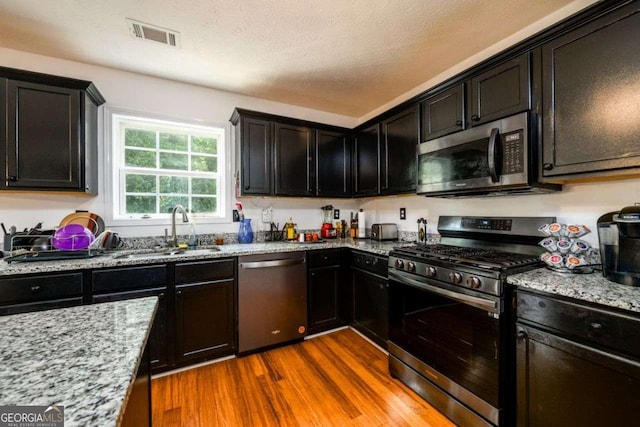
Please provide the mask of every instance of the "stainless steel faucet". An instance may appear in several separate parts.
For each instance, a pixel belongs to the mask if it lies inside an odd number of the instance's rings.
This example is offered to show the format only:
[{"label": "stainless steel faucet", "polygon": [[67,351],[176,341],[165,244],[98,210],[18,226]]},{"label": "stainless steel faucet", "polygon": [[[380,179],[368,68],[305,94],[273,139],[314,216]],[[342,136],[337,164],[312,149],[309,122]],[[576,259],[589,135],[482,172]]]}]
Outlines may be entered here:
[{"label": "stainless steel faucet", "polygon": [[188,223],[189,219],[187,215],[187,212],[183,206],[178,203],[172,210],[171,239],[168,243],[169,245],[174,247],[178,247],[178,240],[176,230],[176,214],[179,210],[182,214],[182,219],[183,223]]}]

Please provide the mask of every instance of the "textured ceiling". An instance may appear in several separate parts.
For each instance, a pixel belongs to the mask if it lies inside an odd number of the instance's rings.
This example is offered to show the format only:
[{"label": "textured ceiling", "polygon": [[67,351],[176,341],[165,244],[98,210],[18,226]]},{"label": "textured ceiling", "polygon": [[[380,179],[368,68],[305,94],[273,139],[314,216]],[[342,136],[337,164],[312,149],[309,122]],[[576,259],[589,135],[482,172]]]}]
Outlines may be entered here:
[{"label": "textured ceiling", "polygon": [[[191,0],[184,1],[165,0],[0,0],[0,46],[34,53],[141,73],[359,118],[465,59],[568,4],[569,0]],[[175,49],[154,42],[134,39],[129,34],[125,18],[130,18],[181,32],[181,48]]]}]

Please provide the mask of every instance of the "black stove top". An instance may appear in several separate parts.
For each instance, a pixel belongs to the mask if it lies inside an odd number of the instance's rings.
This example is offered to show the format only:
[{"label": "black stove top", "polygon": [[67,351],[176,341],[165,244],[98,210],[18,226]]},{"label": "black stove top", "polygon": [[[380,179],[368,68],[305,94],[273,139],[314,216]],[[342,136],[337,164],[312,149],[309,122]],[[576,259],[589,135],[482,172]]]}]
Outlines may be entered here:
[{"label": "black stove top", "polygon": [[420,257],[422,262],[426,261],[436,259],[453,263],[472,266],[480,268],[485,268],[505,270],[514,267],[537,264],[540,262],[538,256],[505,252],[492,249],[477,248],[439,244],[432,245],[394,248],[394,253],[399,254]]}]

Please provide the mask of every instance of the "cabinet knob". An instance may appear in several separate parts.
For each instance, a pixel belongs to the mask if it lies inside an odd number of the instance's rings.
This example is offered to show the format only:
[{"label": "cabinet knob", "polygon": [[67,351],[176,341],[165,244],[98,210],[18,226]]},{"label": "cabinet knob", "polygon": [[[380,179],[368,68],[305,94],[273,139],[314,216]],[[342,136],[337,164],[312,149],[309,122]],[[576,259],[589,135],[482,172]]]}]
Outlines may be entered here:
[{"label": "cabinet knob", "polygon": [[36,285],[35,286],[31,286],[31,291],[33,292],[37,292],[41,289],[40,286]]},{"label": "cabinet knob", "polygon": [[518,340],[525,340],[528,336],[528,334],[523,330],[518,330],[516,336]]},{"label": "cabinet knob", "polygon": [[16,176],[11,175],[6,179],[10,182],[16,182],[18,180]]},{"label": "cabinet knob", "polygon": [[471,119],[474,121],[478,121],[480,120],[480,116],[473,114],[475,115],[472,115]]},{"label": "cabinet knob", "polygon": [[164,299],[165,297],[165,293],[163,292],[162,294],[161,292],[158,296],[159,299]]},{"label": "cabinet knob", "polygon": [[176,291],[176,294],[179,298],[182,294],[182,291],[181,290],[177,290],[179,291]]},{"label": "cabinet knob", "polygon": [[249,185],[245,185],[244,188],[245,190],[249,190],[250,188],[250,186]]},{"label": "cabinet knob", "polygon": [[455,124],[460,127],[462,126],[462,120],[457,120]]},{"label": "cabinet knob", "polygon": [[543,166],[543,169],[548,171],[553,169],[554,168],[553,164],[549,163],[545,163]]}]

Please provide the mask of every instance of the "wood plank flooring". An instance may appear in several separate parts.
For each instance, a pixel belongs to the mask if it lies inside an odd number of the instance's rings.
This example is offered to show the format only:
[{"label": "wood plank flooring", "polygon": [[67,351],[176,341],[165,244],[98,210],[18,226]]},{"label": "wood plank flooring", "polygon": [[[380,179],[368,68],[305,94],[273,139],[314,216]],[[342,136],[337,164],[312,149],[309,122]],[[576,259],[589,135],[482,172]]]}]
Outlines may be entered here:
[{"label": "wood plank flooring", "polygon": [[296,344],[244,357],[229,360],[154,379],[152,383],[153,426],[288,426],[420,426],[447,427],[455,425],[397,380],[388,375],[387,356],[350,329],[344,329]]}]

